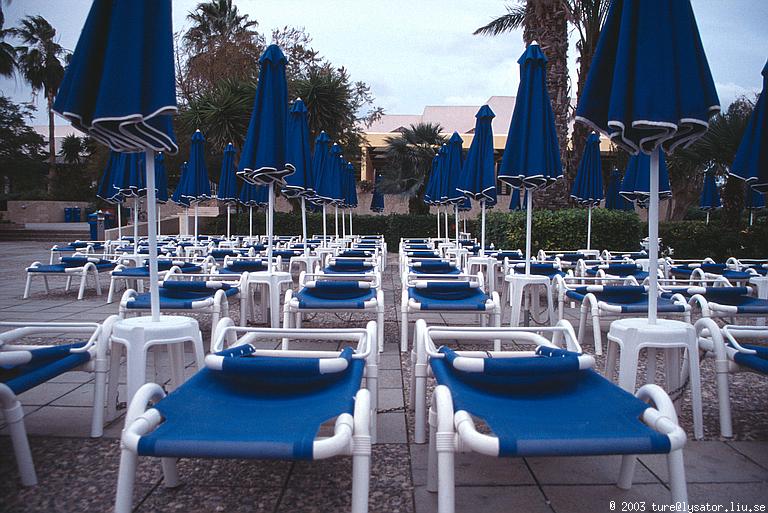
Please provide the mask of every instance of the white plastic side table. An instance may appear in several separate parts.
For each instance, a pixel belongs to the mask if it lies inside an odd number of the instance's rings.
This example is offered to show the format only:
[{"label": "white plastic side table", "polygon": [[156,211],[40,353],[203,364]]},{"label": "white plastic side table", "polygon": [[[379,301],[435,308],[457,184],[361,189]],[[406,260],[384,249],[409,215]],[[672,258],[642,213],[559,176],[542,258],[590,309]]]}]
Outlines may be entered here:
[{"label": "white plastic side table", "polygon": [[548,316],[550,323],[554,318],[554,309],[551,291],[551,282],[549,277],[541,275],[511,274],[505,276],[505,280],[508,284],[509,296],[509,304],[511,308],[510,327],[515,327],[520,325],[520,318],[523,308],[524,293],[526,288],[544,287],[546,292],[548,309]]},{"label": "white plastic side table", "polygon": [[[268,303],[270,318],[270,327],[275,328],[280,328],[280,300],[283,284],[292,285],[293,282],[291,273],[282,271],[261,271],[249,273],[249,289],[251,285],[260,285],[267,288],[266,293],[268,296]],[[261,305],[264,306],[263,300]]]},{"label": "white plastic side table", "polygon": [[477,274],[476,268],[483,271],[487,279],[487,292],[490,294],[495,291],[496,281],[496,274],[495,274],[497,259],[491,256],[470,256],[467,261],[467,268],[468,274]]},{"label": "white plastic side table", "polygon": [[690,383],[694,423],[694,434],[697,439],[703,438],[703,427],[701,385],[697,336],[693,325],[681,321],[665,319],[658,319],[656,324],[650,324],[646,318],[618,319],[611,324],[608,335],[608,344],[606,360],[606,378],[613,380],[617,354],[620,350],[618,385],[626,391],[634,394],[637,374],[639,353],[643,349],[647,349],[648,364],[647,381],[652,383],[655,378],[655,350],[663,349],[667,391],[676,390],[681,384],[681,349],[688,349],[688,357],[685,361],[689,367]]},{"label": "white plastic side table", "polygon": [[108,418],[113,418],[117,397],[117,389],[122,345],[126,353],[127,396],[126,401],[129,405],[135,393],[146,381],[147,353],[152,346],[166,345],[169,356],[169,366],[171,373],[171,389],[175,389],[184,382],[183,343],[192,343],[197,368],[201,369],[204,364],[204,354],[203,341],[197,321],[191,317],[179,316],[161,316],[159,321],[152,321],[152,317],[142,316],[121,319],[113,324],[110,340],[111,359],[108,386]]},{"label": "white plastic side table", "polygon": [[[768,299],[768,276],[752,276],[748,282],[756,286],[758,298],[763,299]],[[757,319],[757,326],[766,326],[766,317],[761,317]]]}]

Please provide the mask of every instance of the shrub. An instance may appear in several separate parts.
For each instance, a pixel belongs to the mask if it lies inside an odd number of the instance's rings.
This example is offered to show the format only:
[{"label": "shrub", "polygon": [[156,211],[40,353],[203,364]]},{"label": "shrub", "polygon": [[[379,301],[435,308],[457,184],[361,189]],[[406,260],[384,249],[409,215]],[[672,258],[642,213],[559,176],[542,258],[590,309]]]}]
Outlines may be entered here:
[{"label": "shrub", "polygon": [[662,223],[659,228],[659,235],[664,245],[674,249],[673,257],[684,259],[710,257],[720,262],[731,256],[743,258],[765,258],[768,253],[768,225],[759,219],[754,226],[741,229],[726,229],[718,222],[712,222],[708,225],[703,221],[683,221],[667,223]]}]

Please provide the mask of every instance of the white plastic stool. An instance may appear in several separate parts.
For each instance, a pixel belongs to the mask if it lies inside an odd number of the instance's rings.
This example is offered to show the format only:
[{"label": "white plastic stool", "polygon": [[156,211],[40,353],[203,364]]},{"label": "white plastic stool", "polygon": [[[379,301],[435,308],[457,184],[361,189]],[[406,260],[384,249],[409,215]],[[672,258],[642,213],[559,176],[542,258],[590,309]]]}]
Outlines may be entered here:
[{"label": "white plastic stool", "polygon": [[[311,254],[303,254],[303,255],[291,257],[289,263],[288,272],[292,272],[295,264],[304,266],[304,270],[308,273],[314,272],[314,268],[316,264],[320,262],[320,258],[318,256]],[[301,267],[299,270],[301,271]]]},{"label": "white plastic stool", "polygon": [[[280,328],[280,298],[283,284],[290,286],[293,282],[291,273],[282,271],[259,271],[249,273],[249,287],[252,285],[260,285],[267,288],[266,293],[268,296],[268,303],[270,318],[270,327],[275,328]],[[266,304],[262,301],[262,307]],[[264,293],[261,297],[264,298]]]},{"label": "white plastic stool", "polygon": [[651,325],[646,318],[618,319],[611,323],[608,335],[608,344],[606,362],[606,378],[613,380],[618,349],[620,351],[618,385],[628,392],[634,393],[637,374],[639,353],[643,349],[647,349],[647,382],[653,382],[655,378],[656,360],[656,349],[663,349],[667,391],[676,390],[680,385],[681,372],[680,349],[687,349],[688,357],[685,361],[689,367],[694,425],[694,434],[697,439],[703,438],[703,425],[701,387],[697,336],[693,325],[680,321],[659,318],[655,324]]},{"label": "white plastic stool", "polygon": [[[768,299],[768,276],[754,276],[750,278],[749,283],[755,285],[757,289],[758,298],[763,299]],[[759,326],[766,326],[766,317],[761,317],[757,319],[756,324]]]},{"label": "white plastic stool", "polygon": [[109,420],[114,417],[117,395],[121,353],[120,346],[124,347],[126,354],[127,393],[125,401],[128,405],[136,392],[146,381],[147,353],[152,346],[165,345],[168,351],[171,376],[171,389],[175,389],[184,382],[183,343],[192,342],[197,369],[201,369],[204,364],[204,354],[203,341],[197,321],[193,318],[181,316],[161,316],[159,321],[153,322],[151,317],[142,316],[118,320],[113,326],[110,341],[110,371],[108,385],[107,412]]},{"label": "white plastic stool", "polygon": [[487,256],[470,256],[467,261],[467,274],[477,274],[478,271],[482,271],[487,277],[487,291],[489,294],[495,291],[496,281],[496,273],[495,275],[497,260],[495,257]]},{"label": "white plastic stool", "polygon": [[548,276],[540,275],[510,274],[504,277],[508,283],[509,299],[509,305],[511,306],[510,327],[515,327],[520,325],[520,316],[523,309],[523,301],[525,289],[528,288],[544,287],[547,298],[548,311],[548,319],[551,323],[554,319],[554,309],[551,290],[551,281]]}]

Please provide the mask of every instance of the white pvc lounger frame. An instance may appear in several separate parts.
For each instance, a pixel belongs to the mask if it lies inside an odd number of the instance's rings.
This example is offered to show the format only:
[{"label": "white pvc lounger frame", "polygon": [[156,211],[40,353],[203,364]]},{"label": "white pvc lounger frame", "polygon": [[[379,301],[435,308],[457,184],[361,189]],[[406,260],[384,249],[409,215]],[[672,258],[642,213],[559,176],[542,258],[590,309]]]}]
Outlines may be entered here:
[{"label": "white pvc lounger frame", "polygon": [[[433,340],[469,341],[475,343],[493,343],[493,351],[501,351],[501,342],[522,342],[526,344],[539,344],[552,342],[558,345],[562,345],[569,350],[582,353],[572,326],[567,320],[562,320],[553,327],[479,327],[429,326],[422,318],[416,322],[414,333],[414,346],[411,353],[412,370],[411,374],[410,403],[414,410],[415,442],[421,444],[427,442],[427,381],[430,374],[429,360],[430,356],[438,353]],[[547,339],[544,335],[549,335],[552,339]]]},{"label": "white pvc lounger frame", "polygon": [[[301,272],[299,276],[299,290],[309,282],[320,280],[368,282],[370,288],[376,291],[374,298],[364,302],[364,309],[349,310],[349,312],[356,313],[375,311],[376,317],[378,351],[383,352],[384,337],[383,332],[385,306],[380,274],[330,274]],[[340,309],[306,308],[300,308],[299,300],[295,297],[292,289],[287,289],[285,295],[283,310],[283,328],[301,328],[302,314],[309,313],[339,313]]]},{"label": "white pvc lounger frame", "polygon": [[[427,491],[438,493],[438,513],[455,513],[454,459],[457,452],[473,452],[494,457],[499,457],[499,441],[497,437],[477,431],[470,415],[462,410],[455,412],[450,391],[445,385],[438,385],[433,392],[429,418],[430,427],[427,478]],[[687,507],[687,489],[682,449],[686,441],[685,432],[679,427],[674,406],[666,393],[659,386],[650,384],[640,388],[635,395],[642,400],[654,404],[643,412],[642,421],[651,428],[669,437],[670,447],[667,459],[670,478],[671,502]],[[456,329],[441,327],[428,328],[424,322],[419,328],[431,357],[442,356],[437,354],[433,338],[456,339]],[[631,488],[636,462],[635,455],[623,455],[617,486],[625,490]],[[489,330],[481,340],[488,340],[504,334],[509,334],[519,328],[504,328],[499,330]],[[570,332],[570,341],[574,333],[564,325],[560,330],[554,329],[556,334]],[[570,351],[579,347],[571,342],[566,346]],[[472,352],[460,352],[461,356],[471,356]],[[485,357],[487,352],[478,352],[476,356]],[[548,345],[554,345],[548,340],[539,336]],[[533,336],[529,343],[538,343]],[[479,340],[476,334],[473,340]],[[503,352],[493,355],[501,356]]]},{"label": "white pvc lounger frame", "polygon": [[[332,437],[317,437],[313,443],[313,461],[340,455],[352,455],[352,513],[367,513],[370,476],[371,445],[375,442],[375,432],[371,430],[375,423],[375,388],[375,377],[366,376],[367,389],[361,388],[356,394],[353,415],[345,413],[337,416]],[[276,357],[285,356],[289,357],[334,358],[339,355],[339,351],[315,351],[289,350],[286,340],[328,340],[357,342],[358,346],[352,358],[365,360],[367,366],[376,362],[376,325],[371,320],[365,328],[341,329],[289,329],[236,327],[230,319],[222,319],[216,326],[212,351],[220,351],[226,346],[225,341],[235,339],[235,345],[252,343],[260,339],[283,339],[281,350],[257,350],[255,354]],[[121,456],[116,495],[115,513],[129,513],[132,509],[132,501],[135,477],[138,463],[138,444],[141,437],[157,428],[163,420],[159,411],[153,408],[147,408],[147,404],[157,402],[166,395],[158,384],[148,383],[141,387],[129,405],[121,441]],[[181,485],[176,465],[177,458],[160,458],[164,477],[164,486],[170,488]],[[245,333],[237,340],[237,333]],[[216,356],[208,355],[207,360]]]},{"label": "white pvc lounger frame", "polygon": [[[0,334],[0,351],[25,351],[52,346],[38,345],[18,345],[12,343],[20,339],[31,336],[48,335],[52,336],[88,334],[90,339],[83,347],[71,350],[72,353],[91,352],[90,360],[66,372],[78,370],[94,372],[95,378],[93,401],[93,413],[91,425],[91,437],[101,437],[103,432],[104,410],[108,361],[107,357],[108,341],[104,334],[109,331],[99,324],[90,322],[76,323],[51,322],[47,323],[13,322],[0,322],[0,328],[13,328]],[[24,412],[20,401],[11,389],[0,382],[0,408],[7,422],[21,480],[23,486],[34,486],[38,483],[24,423]]]}]

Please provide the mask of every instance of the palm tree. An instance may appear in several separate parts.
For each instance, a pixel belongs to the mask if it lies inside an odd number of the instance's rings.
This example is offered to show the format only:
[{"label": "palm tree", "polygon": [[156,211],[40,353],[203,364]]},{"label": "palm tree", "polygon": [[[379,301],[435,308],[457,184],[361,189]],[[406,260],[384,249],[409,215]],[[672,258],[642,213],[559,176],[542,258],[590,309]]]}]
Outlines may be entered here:
[{"label": "palm tree", "polygon": [[256,29],[258,21],[250,20],[248,14],[241,14],[231,0],[211,0],[199,4],[186,18],[193,24],[182,37],[180,46],[185,54],[184,62],[179,64],[179,74],[180,88],[187,102],[191,102],[197,94],[207,92],[214,88],[219,80],[225,77],[232,79],[256,79],[258,72],[258,59],[264,46],[264,39]]},{"label": "palm tree", "polygon": [[61,59],[65,57],[65,50],[56,40],[56,31],[45,18],[38,16],[28,16],[21,20],[21,26],[12,30],[13,34],[22,41],[23,45],[15,48],[18,56],[17,64],[19,71],[32,88],[34,96],[42,89],[46,97],[49,120],[49,164],[48,191],[51,192],[56,171],[55,162],[54,117],[52,107],[55,95],[64,76],[64,66]]},{"label": "palm tree", "polygon": [[428,208],[423,201],[424,188],[430,171],[433,158],[441,145],[446,142],[446,138],[442,133],[442,128],[440,124],[420,123],[407,128],[403,128],[397,136],[390,136],[385,139],[386,145],[387,168],[382,173],[381,191],[389,193],[400,193],[409,197],[409,212],[414,214],[419,213],[428,213]]},{"label": "palm tree", "polygon": [[[697,199],[700,189],[702,172],[710,171],[720,176],[726,176],[740,143],[750,115],[754,107],[754,102],[742,97],[733,102],[726,111],[717,115],[711,119],[706,134],[688,148],[678,149],[668,157],[669,176],[675,203],[672,219],[682,219],[688,209]],[[729,177],[721,194],[723,205],[722,219],[728,226],[737,227],[740,221],[740,215],[744,205],[744,185],[741,180]]]},{"label": "palm tree", "polygon": [[226,79],[219,82],[215,89],[202,93],[199,97],[193,100],[181,114],[180,119],[187,131],[191,132],[200,127],[205,127],[206,138],[211,148],[223,148],[231,141],[236,147],[241,148],[247,130],[256,89],[256,83],[252,81],[241,81]]},{"label": "palm tree", "polygon": [[0,76],[11,77],[13,76],[16,66],[16,52],[14,46],[6,42],[5,43],[5,38],[11,34],[9,30],[3,28],[4,24],[4,15],[2,9],[2,4],[0,1]]},{"label": "palm tree", "polygon": [[82,155],[85,150],[84,140],[74,134],[68,134],[63,140],[59,154],[67,164],[80,164],[82,157]]}]

